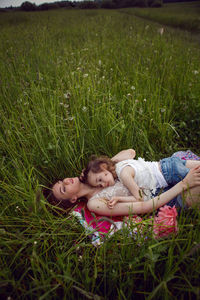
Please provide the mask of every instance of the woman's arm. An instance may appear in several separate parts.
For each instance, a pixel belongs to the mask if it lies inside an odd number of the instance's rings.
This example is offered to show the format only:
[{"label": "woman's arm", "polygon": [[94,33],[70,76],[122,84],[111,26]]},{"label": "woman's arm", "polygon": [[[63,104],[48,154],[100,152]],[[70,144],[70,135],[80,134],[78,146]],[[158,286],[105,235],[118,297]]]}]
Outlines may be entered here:
[{"label": "woman's arm", "polygon": [[134,149],[125,149],[127,150],[123,150],[121,151],[113,157],[110,159],[117,163],[118,162],[129,159],[133,159],[135,157],[136,153]]},{"label": "woman's arm", "polygon": [[183,191],[187,190],[188,188],[193,186],[200,185],[200,168],[194,168],[196,169],[191,169],[183,181],[181,181],[169,190],[161,195],[151,199],[145,202],[136,202],[122,203],[118,203],[111,209],[108,208],[105,202],[102,201],[102,199],[98,199],[89,200],[87,205],[89,210],[96,213],[100,215],[109,216],[120,216],[132,214],[143,214],[148,213],[166,204],[175,197]]}]

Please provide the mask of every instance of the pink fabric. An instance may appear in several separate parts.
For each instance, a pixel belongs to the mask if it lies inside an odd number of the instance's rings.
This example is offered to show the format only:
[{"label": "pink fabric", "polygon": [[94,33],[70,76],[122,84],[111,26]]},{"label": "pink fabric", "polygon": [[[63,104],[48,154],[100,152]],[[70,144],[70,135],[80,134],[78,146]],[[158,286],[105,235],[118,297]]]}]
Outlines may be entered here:
[{"label": "pink fabric", "polygon": [[85,202],[80,202],[76,208],[73,210],[79,213],[89,226],[96,230],[97,230],[101,233],[108,233],[112,224],[115,222],[123,221],[123,217],[115,217],[109,218],[92,213],[87,209],[87,206]]}]

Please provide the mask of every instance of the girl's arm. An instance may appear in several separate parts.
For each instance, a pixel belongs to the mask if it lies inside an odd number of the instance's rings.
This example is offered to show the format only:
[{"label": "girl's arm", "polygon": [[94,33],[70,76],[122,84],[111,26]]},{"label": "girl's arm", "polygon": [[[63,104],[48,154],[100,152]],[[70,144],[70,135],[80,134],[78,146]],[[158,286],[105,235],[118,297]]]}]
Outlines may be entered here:
[{"label": "girl's arm", "polygon": [[112,210],[108,208],[106,203],[102,199],[98,199],[89,200],[87,204],[89,210],[96,213],[100,215],[109,216],[120,216],[132,214],[143,214],[148,213],[166,204],[175,197],[183,191],[187,190],[188,188],[193,186],[200,185],[200,168],[194,168],[196,169],[191,169],[183,181],[181,181],[169,190],[161,195],[149,200],[145,202],[140,202],[118,203],[116,204]]},{"label": "girl's arm", "polygon": [[136,199],[138,200],[136,201],[144,201],[142,193],[142,190],[139,188],[134,179],[135,173],[134,168],[130,166],[125,166],[127,167],[124,167],[120,174],[120,178],[122,182]]},{"label": "girl's arm", "polygon": [[122,197],[122,196],[117,197],[119,196],[115,196],[111,198],[112,199],[108,201],[107,204],[109,208],[113,208],[118,202],[130,203],[131,202],[138,202],[138,201],[134,196],[130,196],[124,197],[126,196]]},{"label": "girl's arm", "polygon": [[129,159],[133,159],[135,157],[136,153],[134,149],[126,149],[128,150],[123,150],[121,151],[113,157],[110,159],[117,163],[118,162]]}]

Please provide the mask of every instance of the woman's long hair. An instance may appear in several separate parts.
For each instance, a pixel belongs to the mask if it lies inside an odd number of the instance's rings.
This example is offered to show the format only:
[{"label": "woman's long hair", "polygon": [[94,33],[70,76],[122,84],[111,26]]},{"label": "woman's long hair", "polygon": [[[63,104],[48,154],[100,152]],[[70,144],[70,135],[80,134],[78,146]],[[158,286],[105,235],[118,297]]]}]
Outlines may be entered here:
[{"label": "woman's long hair", "polygon": [[[55,184],[52,184],[48,187],[43,187],[42,192],[45,198],[49,203],[51,205],[52,211],[53,213],[58,214],[68,214],[77,203],[73,203],[69,200],[71,199],[65,199],[61,200],[56,198],[53,193],[52,189],[54,185]],[[49,209],[49,206],[48,207]]]}]

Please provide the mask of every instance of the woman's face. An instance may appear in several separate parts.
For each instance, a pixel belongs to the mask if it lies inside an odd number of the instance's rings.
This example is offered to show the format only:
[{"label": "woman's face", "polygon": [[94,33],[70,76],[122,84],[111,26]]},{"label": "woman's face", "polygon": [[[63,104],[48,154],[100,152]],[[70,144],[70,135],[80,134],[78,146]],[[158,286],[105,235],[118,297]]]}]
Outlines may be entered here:
[{"label": "woman's face", "polygon": [[70,200],[71,202],[75,202],[77,199],[78,198],[77,195],[80,189],[80,182],[78,177],[74,177],[76,178],[66,178],[62,180],[57,182],[53,187],[52,190],[55,197],[59,200],[71,199]]}]

